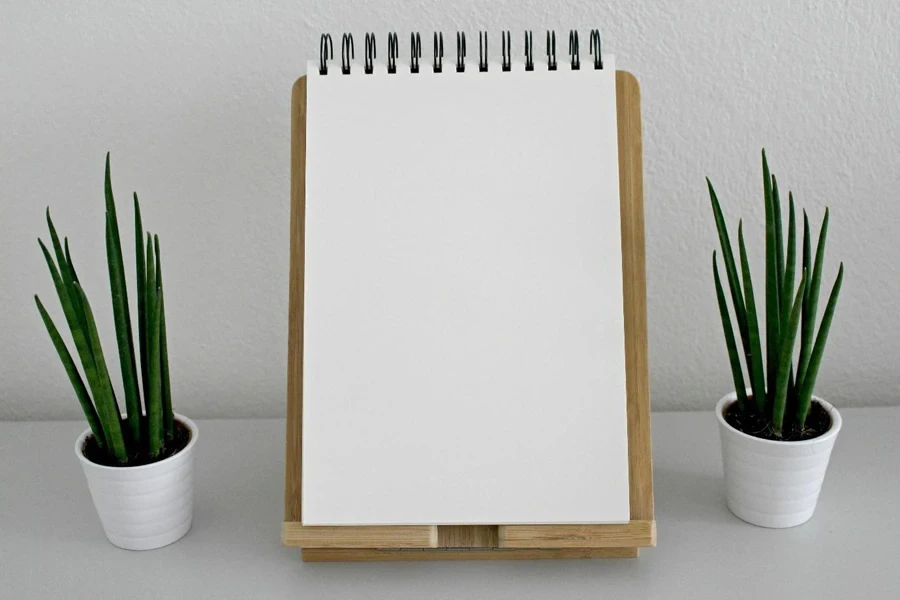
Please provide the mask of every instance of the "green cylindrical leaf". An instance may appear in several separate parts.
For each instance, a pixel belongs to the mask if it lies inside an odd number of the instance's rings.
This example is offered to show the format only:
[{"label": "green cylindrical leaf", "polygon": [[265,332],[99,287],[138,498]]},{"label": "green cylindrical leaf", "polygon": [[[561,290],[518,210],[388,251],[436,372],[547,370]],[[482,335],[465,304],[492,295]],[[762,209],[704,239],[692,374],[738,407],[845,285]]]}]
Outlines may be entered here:
[{"label": "green cylindrical leaf", "polygon": [[148,356],[147,338],[146,334],[147,328],[146,293],[146,265],[143,229],[138,195],[134,192],[135,236],[136,270],[137,284],[137,299],[140,353],[142,383],[145,400],[149,392],[147,355]]},{"label": "green cylindrical leaf", "polygon": [[170,440],[174,438],[174,416],[169,367],[166,331],[165,310],[164,295],[160,286],[160,348],[162,396],[163,421],[166,439]]},{"label": "green cylindrical leaf", "polygon": [[54,260],[43,241],[39,238],[38,241],[43,254],[60,301],[64,311],[68,317],[68,310],[72,310],[68,295],[68,291]]},{"label": "green cylindrical leaf", "polygon": [[68,265],[70,276],[71,274],[72,281],[78,282],[79,280],[70,254],[68,242],[68,238],[65,238],[64,242],[65,250],[65,258]]},{"label": "green cylindrical leaf", "polygon": [[147,277],[146,300],[146,308],[149,319],[147,332],[148,344],[148,376],[149,394],[145,397],[148,425],[148,452],[150,456],[157,456],[163,446],[164,440],[161,389],[160,354],[160,316],[154,254],[151,238],[148,233],[147,239],[146,254],[147,263],[146,270]]},{"label": "green cylindrical leaf", "polygon": [[715,250],[713,256],[713,262],[714,278],[719,309],[733,378],[739,408],[743,412],[747,404],[746,391],[740,360],[734,336],[732,324],[728,310],[727,302],[724,295],[718,271]]},{"label": "green cylindrical leaf", "polygon": [[161,268],[161,261],[158,236],[154,234],[154,242],[156,257],[156,280],[158,292],[159,311],[160,315],[159,319],[160,351],[161,395],[164,433],[167,441],[174,438],[174,418],[169,373],[164,296]]},{"label": "green cylindrical leaf", "polygon": [[780,331],[786,329],[790,318],[791,300],[792,302],[796,262],[796,240],[794,204],[792,194],[789,193],[789,216],[787,250],[787,256],[784,268],[781,285],[781,322]]},{"label": "green cylindrical leaf", "polygon": [[[780,202],[780,195],[776,177],[772,173],[772,194],[773,214],[775,221],[776,248],[777,282],[779,293],[783,288],[785,269],[784,240],[782,224],[782,210]],[[785,310],[782,306],[782,312]]]},{"label": "green cylindrical leaf", "polygon": [[140,420],[141,414],[136,361],[125,274],[116,208],[111,181],[110,156],[107,152],[106,161],[104,187],[106,206],[106,233],[107,259],[120,365],[126,399],[127,421],[130,437],[139,447],[141,435]]},{"label": "green cylindrical leaf", "polygon": [[[57,267],[43,242],[38,240],[49,270],[78,354],[94,399],[96,399],[104,393],[101,386],[94,363],[94,359],[83,311],[78,295],[71,286],[66,286]],[[70,270],[73,275],[74,270]]]},{"label": "green cylindrical leaf", "polygon": [[774,433],[780,436],[783,430],[784,418],[788,391],[789,377],[794,344],[799,327],[802,309],[803,296],[808,274],[804,273],[795,298],[787,326],[782,333],[781,348],[779,359],[778,376],[775,386],[775,400],[773,404],[772,419],[772,428]]},{"label": "green cylindrical leaf", "polygon": [[[811,281],[806,287],[804,296],[803,313],[801,319],[801,326],[800,337],[801,341],[796,378],[796,386],[799,390],[799,385],[802,380],[804,367],[808,362],[812,347],[812,334],[815,327],[814,316],[810,319],[809,308],[809,299],[813,286]],[[803,214],[803,234],[802,269],[807,273],[812,273],[812,259],[810,233],[808,217],[804,209]]]},{"label": "green cylindrical leaf", "polygon": [[[789,372],[787,398],[785,408],[785,414],[790,418],[791,415],[795,415],[797,404],[797,389],[794,368],[793,364],[791,362]],[[802,325],[802,307],[801,309],[801,327]]]},{"label": "green cylindrical leaf", "polygon": [[779,335],[780,313],[780,290],[778,284],[778,264],[776,223],[772,189],[772,181],[764,149],[762,156],[763,164],[764,192],[766,227],[766,283],[765,287],[766,297],[766,333],[767,349],[766,353],[767,371],[767,399],[770,406],[774,401],[779,357],[780,353]]},{"label": "green cylindrical leaf", "polygon": [[[823,268],[829,218],[829,212],[826,208],[818,239],[814,265],[810,281],[809,291],[805,300],[803,317],[806,324],[805,334],[801,344],[801,356],[798,368],[798,384],[802,389],[809,367],[809,363],[812,355],[813,337],[815,326],[817,309],[821,285],[822,272]],[[809,348],[806,353],[802,352],[803,347]]]},{"label": "green cylindrical leaf", "polygon": [[89,394],[79,373],[73,359],[55,325],[37,295],[34,296],[39,312],[56,350],[61,360],[78,399],[90,428],[99,447],[105,450],[106,444],[105,435],[100,421]]},{"label": "green cylindrical leaf", "polygon": [[111,213],[107,212],[106,225],[106,243],[108,270],[119,359],[126,404],[126,421],[129,432],[129,442],[135,445],[135,449],[141,447],[141,431],[140,424],[141,410],[131,325],[121,252],[116,249],[115,242],[117,226]]},{"label": "green cylindrical leaf", "polygon": [[719,201],[709,178],[706,179],[724,263],[731,297],[746,363],[750,365],[751,355],[750,337],[747,319],[747,314],[739,277],[727,228]]},{"label": "green cylindrical leaf", "polygon": [[73,289],[78,296],[83,308],[94,358],[94,362],[100,393],[95,393],[94,397],[97,407],[98,415],[102,423],[105,434],[109,452],[119,464],[124,464],[129,460],[121,425],[121,413],[116,403],[94,317],[89,302],[78,282],[73,283]]},{"label": "green cylindrical leaf", "polygon": [[46,210],[46,219],[59,270],[60,275],[66,289],[71,285],[73,279],[65,253],[59,239],[57,232],[50,215],[49,206]]},{"label": "green cylindrical leaf", "polygon": [[[802,271],[811,274],[812,272],[812,258],[811,247],[810,230],[808,217],[805,208],[803,211],[803,226]],[[804,301],[809,297],[811,286],[807,286]]]},{"label": "green cylindrical leaf", "polygon": [[739,226],[739,249],[746,301],[750,347],[748,368],[756,409],[758,413],[764,413],[767,399],[766,394],[764,364],[760,338],[758,318],[750,270],[741,222]]},{"label": "green cylindrical leaf", "polygon": [[825,309],[805,376],[800,386],[798,393],[797,420],[801,427],[805,426],[805,422],[810,409],[812,395],[833,318],[836,305],[843,279],[843,264],[841,263],[838,274]]},{"label": "green cylindrical leaf", "polygon": [[[60,244],[58,234],[50,216],[49,207],[46,212],[46,218],[54,249],[59,265],[59,273],[63,288],[57,288],[57,292],[78,353],[87,375],[89,365],[87,363],[93,360],[93,354],[87,334],[87,325],[84,318],[84,313],[78,295],[72,289],[73,283],[78,281],[69,250],[68,239],[65,238],[64,250]],[[96,398],[95,382],[88,380]]]}]

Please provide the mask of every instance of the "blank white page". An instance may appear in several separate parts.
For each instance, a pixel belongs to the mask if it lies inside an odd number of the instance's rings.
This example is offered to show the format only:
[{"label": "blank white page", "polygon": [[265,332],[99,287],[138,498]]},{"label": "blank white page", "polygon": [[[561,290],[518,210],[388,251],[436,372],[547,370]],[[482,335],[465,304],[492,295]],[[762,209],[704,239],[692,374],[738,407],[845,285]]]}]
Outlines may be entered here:
[{"label": "blank white page", "polygon": [[606,57],[605,69],[571,71],[564,61],[554,73],[541,64],[529,73],[520,64],[505,74],[496,63],[484,74],[470,61],[466,73],[456,73],[451,62],[437,75],[425,63],[419,75],[400,63],[394,75],[378,64],[375,74],[365,75],[360,64],[345,76],[334,62],[327,76],[319,76],[315,62],[308,68],[302,458],[302,522],[307,525],[604,523],[629,521],[623,299],[614,62]]}]

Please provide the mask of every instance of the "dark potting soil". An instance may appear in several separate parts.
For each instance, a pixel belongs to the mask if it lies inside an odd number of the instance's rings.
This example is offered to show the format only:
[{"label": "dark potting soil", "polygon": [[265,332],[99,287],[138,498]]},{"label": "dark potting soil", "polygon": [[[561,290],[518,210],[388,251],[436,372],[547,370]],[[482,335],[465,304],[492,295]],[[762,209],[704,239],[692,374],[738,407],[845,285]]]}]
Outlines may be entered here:
[{"label": "dark potting soil", "polygon": [[92,462],[100,465],[114,467],[129,467],[142,466],[158,462],[176,454],[187,446],[191,438],[191,432],[188,427],[176,419],[174,423],[174,435],[172,440],[168,440],[159,454],[155,458],[145,454],[139,454],[124,465],[117,464],[104,450],[99,448],[93,435],[87,437],[84,444],[83,451],[86,458]]},{"label": "dark potting soil", "polygon": [[[757,414],[742,414],[736,401],[725,408],[724,417],[726,422],[737,430],[749,435],[763,439],[775,441],[801,441],[815,438],[827,432],[831,426],[831,417],[822,405],[813,400],[804,428],[798,428],[794,422],[784,428],[781,436],[776,436],[772,430],[770,417]],[[747,399],[752,402],[752,398]]]}]

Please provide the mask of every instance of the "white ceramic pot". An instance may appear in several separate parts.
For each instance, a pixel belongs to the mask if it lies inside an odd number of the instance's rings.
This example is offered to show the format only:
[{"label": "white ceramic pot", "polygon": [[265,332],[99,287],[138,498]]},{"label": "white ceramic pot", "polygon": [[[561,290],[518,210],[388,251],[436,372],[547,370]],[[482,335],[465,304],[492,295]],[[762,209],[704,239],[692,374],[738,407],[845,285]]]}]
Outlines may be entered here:
[{"label": "white ceramic pot", "polygon": [[193,461],[199,430],[193,421],[177,414],[176,419],[188,427],[192,436],[188,445],[177,454],[156,463],[132,467],[113,467],[96,464],[85,457],[83,451],[85,439],[91,434],[90,429],[81,434],[75,444],[75,452],[82,465],[97,512],[107,537],[112,544],[128,550],[147,550],[163,547],[183,537],[191,529],[193,506]]},{"label": "white ceramic pot", "polygon": [[728,509],[737,517],[754,525],[771,528],[788,528],[805,523],[813,516],[834,443],[842,425],[841,415],[832,405],[816,397],[812,398],[828,411],[832,421],[831,428],[821,436],[809,440],[786,442],[766,440],[748,435],[737,430],[727,423],[723,416],[724,409],[736,400],[736,393],[730,393],[717,402],[716,410],[721,440]]}]

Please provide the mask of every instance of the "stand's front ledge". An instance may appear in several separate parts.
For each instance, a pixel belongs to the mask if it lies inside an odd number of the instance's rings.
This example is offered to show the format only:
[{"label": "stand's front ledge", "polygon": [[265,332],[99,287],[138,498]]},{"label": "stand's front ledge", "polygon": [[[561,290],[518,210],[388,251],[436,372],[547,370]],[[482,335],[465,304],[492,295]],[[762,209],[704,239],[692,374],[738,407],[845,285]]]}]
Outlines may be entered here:
[{"label": "stand's front ledge", "polygon": [[377,562],[400,561],[456,561],[479,560],[520,560],[565,559],[630,558],[638,558],[640,549],[634,548],[582,548],[548,549],[452,548],[408,549],[303,549],[301,553],[303,562]]},{"label": "stand's front ledge", "polygon": [[438,544],[437,526],[407,526],[403,525],[393,526],[305,526],[298,522],[285,521],[282,526],[281,538],[283,545],[304,548],[435,548]]},{"label": "stand's front ledge", "polygon": [[587,525],[511,525],[499,526],[499,548],[604,548],[651,547],[656,545],[656,520],[633,520],[628,523],[622,524]]},{"label": "stand's front ledge", "polygon": [[369,526],[305,526],[298,522],[283,522],[281,538],[284,545],[308,549],[360,549],[365,550],[380,549],[410,550],[415,549],[487,550],[534,549],[556,550],[569,549],[584,551],[590,549],[612,549],[616,550],[652,546],[656,545],[656,526],[653,520],[634,520],[624,524],[586,525],[555,525],[447,526],[425,525]]}]

